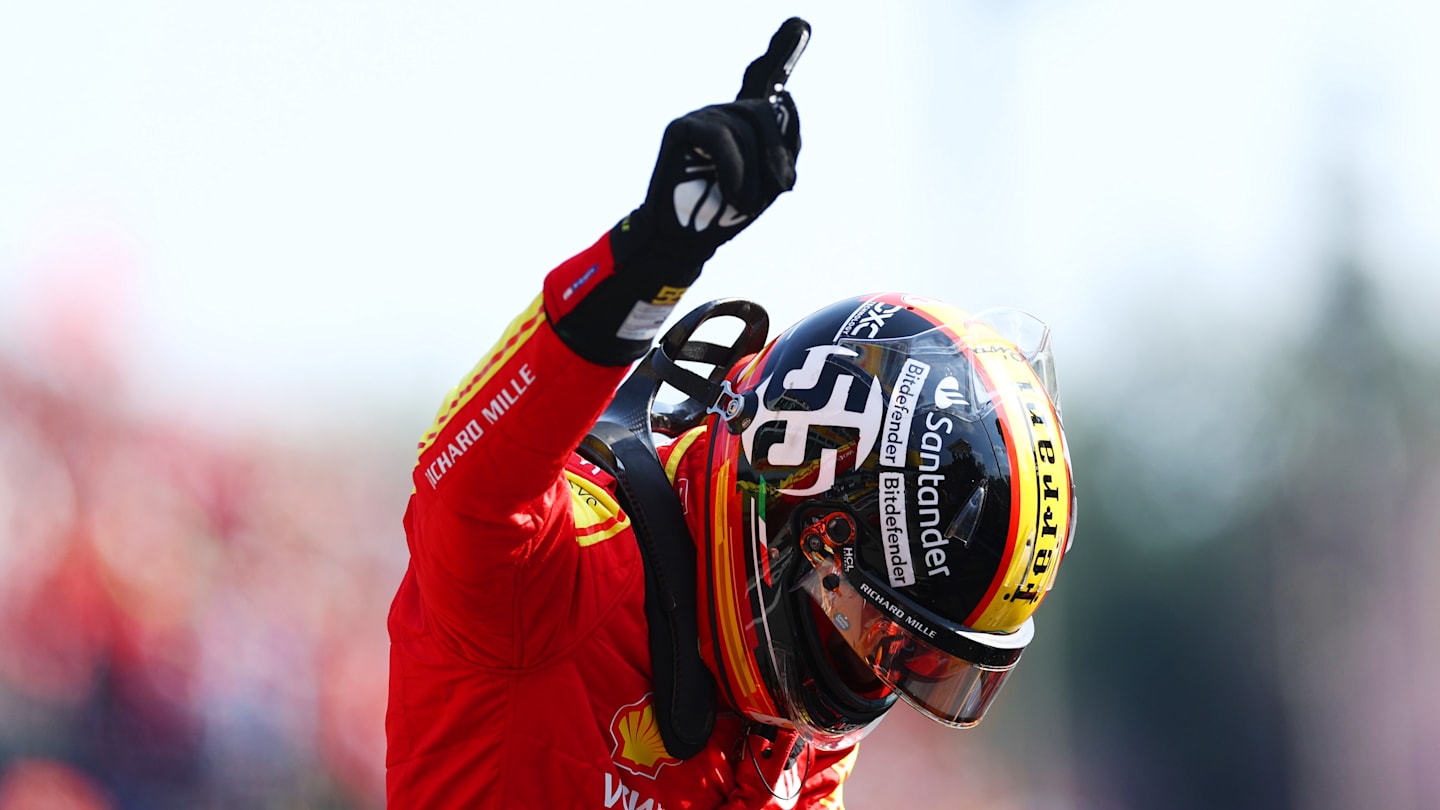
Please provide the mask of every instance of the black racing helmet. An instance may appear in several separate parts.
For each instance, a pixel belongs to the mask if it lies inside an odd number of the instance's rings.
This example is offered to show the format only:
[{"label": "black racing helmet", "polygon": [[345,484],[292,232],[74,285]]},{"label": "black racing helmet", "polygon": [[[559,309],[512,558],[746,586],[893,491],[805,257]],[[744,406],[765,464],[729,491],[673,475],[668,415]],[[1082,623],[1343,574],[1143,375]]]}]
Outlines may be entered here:
[{"label": "black racing helmet", "polygon": [[937,301],[893,293],[843,300],[799,321],[732,374],[708,427],[707,527],[699,573],[712,627],[701,643],[730,702],[753,720],[798,729],[811,744],[831,748],[851,744],[875,725],[898,697],[938,722],[963,728],[979,722],[1033,635],[1032,615],[1050,589],[1072,537],[1075,509],[1071,467],[1058,407],[1047,328],[1015,309],[973,315]]}]

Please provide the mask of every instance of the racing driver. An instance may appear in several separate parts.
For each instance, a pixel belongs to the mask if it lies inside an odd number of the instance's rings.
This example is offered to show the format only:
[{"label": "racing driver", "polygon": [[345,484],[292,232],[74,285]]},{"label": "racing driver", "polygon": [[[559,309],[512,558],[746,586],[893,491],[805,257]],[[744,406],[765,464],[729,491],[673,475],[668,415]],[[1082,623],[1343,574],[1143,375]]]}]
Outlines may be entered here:
[{"label": "racing driver", "polygon": [[[545,275],[542,291],[447,398],[421,443],[404,523],[411,559],[389,613],[391,662],[387,733],[387,799],[389,808],[838,808],[862,736],[899,700],[946,726],[978,723],[1034,634],[1033,613],[1049,590],[1072,535],[1074,492],[1044,325],[1014,311],[974,315],[933,300],[889,292],[832,303],[769,341],[719,355],[672,329],[652,352],[659,329],[709,258],[793,186],[800,140],[798,111],[784,84],[810,34],[808,23],[791,18],[747,70],[737,100],[693,111],[667,126],[644,201],[596,242]],[[651,371],[700,403],[683,418],[649,418],[653,396],[640,396],[641,425],[584,453],[632,384]],[[657,479],[618,451],[627,439],[653,449]],[[704,360],[719,370],[708,379],[678,372],[676,360]],[[759,321],[749,304],[719,308]]]}]

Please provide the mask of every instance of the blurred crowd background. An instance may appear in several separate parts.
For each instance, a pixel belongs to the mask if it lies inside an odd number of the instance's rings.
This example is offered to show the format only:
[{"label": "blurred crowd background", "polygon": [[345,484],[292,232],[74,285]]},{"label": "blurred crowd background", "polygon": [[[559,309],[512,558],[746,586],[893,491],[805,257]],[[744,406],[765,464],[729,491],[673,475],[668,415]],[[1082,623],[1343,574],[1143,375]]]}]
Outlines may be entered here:
[{"label": "blurred crowd background", "polygon": [[[1052,322],[1080,496],[1076,543],[1015,679],[981,728],[955,734],[900,708],[871,736],[846,793],[851,807],[1425,809],[1440,797],[1440,488],[1440,156],[1440,64],[1425,39],[1440,19],[1425,3],[1053,2],[922,4],[884,13],[860,3],[737,4],[733,11],[544,5],[529,10],[260,3],[225,12],[172,3],[57,3],[0,13],[0,809],[381,808],[388,611],[407,557],[400,527],[416,440],[442,396],[537,288],[543,271],[592,239],[637,201],[665,120],[725,96],[785,13],[806,15],[817,34],[793,84],[807,133],[798,189],[716,260],[690,298],[755,297],[783,324],[833,298],[896,285],[972,307],[1016,304]],[[673,65],[677,56],[713,52],[716,63]]]},{"label": "blurred crowd background", "polygon": [[269,436],[205,433],[183,413],[163,420],[126,413],[124,385],[83,323],[59,323],[64,333],[25,364],[0,364],[0,651],[0,807],[148,808],[153,807],[374,807],[383,783],[383,713],[386,673],[384,611],[405,551],[396,545],[395,510],[404,504],[399,480],[365,443],[337,455],[311,443],[283,443]]}]

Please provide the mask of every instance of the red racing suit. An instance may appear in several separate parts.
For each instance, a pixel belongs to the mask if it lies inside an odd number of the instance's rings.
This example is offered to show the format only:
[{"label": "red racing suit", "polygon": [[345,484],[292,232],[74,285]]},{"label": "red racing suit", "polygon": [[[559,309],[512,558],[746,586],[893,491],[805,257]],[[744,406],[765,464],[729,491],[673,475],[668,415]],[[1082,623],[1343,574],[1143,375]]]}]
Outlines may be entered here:
[{"label": "red racing suit", "polygon": [[[451,394],[422,442],[404,522],[411,559],[388,616],[391,647],[386,794],[389,808],[623,808],[627,810],[680,810],[684,808],[841,807],[841,786],[853,765],[854,752],[793,751],[794,733],[780,732],[773,741],[754,731],[733,712],[722,711],[706,749],[688,760],[677,761],[664,750],[655,722],[642,563],[629,520],[613,499],[614,481],[572,452],[609,401],[627,369],[595,365],[577,356],[554,332],[547,314],[580,276],[613,271],[608,235],[546,276],[545,293],[512,323],[494,349]],[[666,448],[672,480],[702,456]]]}]

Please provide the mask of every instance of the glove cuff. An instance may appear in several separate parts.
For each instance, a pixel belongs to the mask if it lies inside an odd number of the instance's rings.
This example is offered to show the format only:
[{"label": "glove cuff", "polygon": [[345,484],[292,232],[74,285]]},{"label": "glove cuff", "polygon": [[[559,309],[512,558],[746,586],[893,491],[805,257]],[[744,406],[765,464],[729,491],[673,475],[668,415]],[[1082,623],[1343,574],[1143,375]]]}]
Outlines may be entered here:
[{"label": "glove cuff", "polygon": [[561,340],[579,356],[597,365],[614,366],[627,365],[645,354],[658,332],[690,284],[700,273],[700,264],[686,266],[670,262],[652,264],[653,256],[642,255],[638,262],[624,265],[617,263],[611,240],[624,221],[589,248],[560,265],[545,278],[544,299],[547,317]]}]

